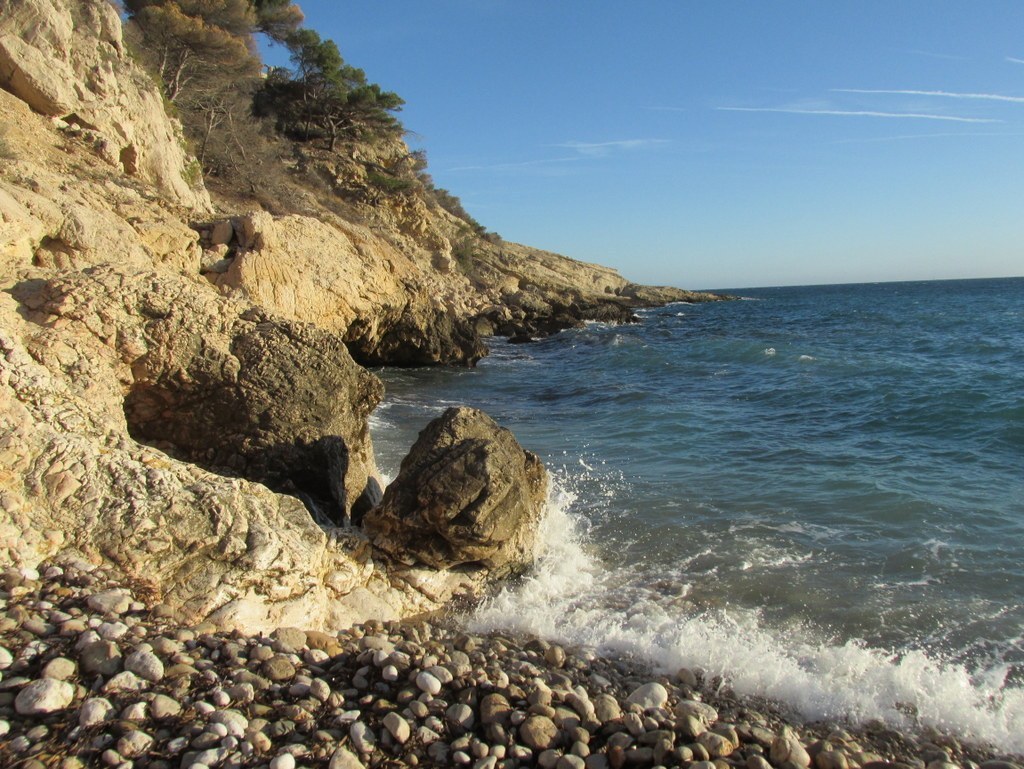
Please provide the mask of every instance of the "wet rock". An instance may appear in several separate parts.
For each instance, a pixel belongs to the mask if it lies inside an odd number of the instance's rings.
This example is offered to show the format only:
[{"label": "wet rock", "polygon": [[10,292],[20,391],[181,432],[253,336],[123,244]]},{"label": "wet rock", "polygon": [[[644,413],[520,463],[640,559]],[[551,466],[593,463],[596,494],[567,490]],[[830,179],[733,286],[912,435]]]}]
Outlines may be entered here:
[{"label": "wet rock", "polygon": [[809,767],[811,763],[810,756],[796,735],[788,728],[784,728],[776,738],[772,744],[770,752],[770,757],[773,764],[778,765],[788,762],[798,767]]},{"label": "wet rock", "polygon": [[494,578],[521,570],[532,561],[536,532],[545,501],[548,476],[537,457],[521,448],[511,433],[476,409],[455,408],[428,424],[402,464],[398,477],[386,490],[382,503],[367,515],[364,525],[376,546],[398,558],[411,559],[439,569],[475,564],[487,567]]},{"label": "wet rock", "polygon": [[608,694],[601,694],[594,698],[593,703],[596,717],[600,722],[605,723],[619,719],[622,714],[621,708],[616,698]]},{"label": "wet rock", "polygon": [[662,684],[656,682],[652,682],[643,685],[634,690],[627,699],[627,702],[640,705],[645,710],[665,707],[668,700],[668,692]]},{"label": "wet rock", "polygon": [[[708,754],[712,759],[723,758],[730,755],[736,747],[733,742],[724,736],[714,732],[708,731],[703,733],[697,738],[696,742],[704,747]],[[809,759],[807,764],[803,766],[809,765]]]}]

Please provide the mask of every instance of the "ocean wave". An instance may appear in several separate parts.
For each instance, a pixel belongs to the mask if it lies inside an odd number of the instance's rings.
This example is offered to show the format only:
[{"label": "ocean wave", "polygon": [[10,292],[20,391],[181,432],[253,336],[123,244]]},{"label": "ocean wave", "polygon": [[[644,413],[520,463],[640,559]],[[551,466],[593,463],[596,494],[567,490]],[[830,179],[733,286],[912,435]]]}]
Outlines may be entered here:
[{"label": "ocean wave", "polygon": [[629,566],[610,570],[595,557],[584,520],[572,511],[578,497],[564,481],[553,484],[539,539],[542,543],[533,573],[486,601],[468,621],[474,630],[500,630],[532,634],[593,649],[603,654],[636,656],[669,673],[684,667],[723,677],[738,694],[770,698],[785,703],[809,719],[839,719],[857,723],[879,718],[900,729],[911,730],[929,726],[1009,751],[1024,751],[1024,689],[1006,683],[1010,668],[996,659],[976,670],[938,659],[921,650],[872,648],[857,639],[831,641],[824,631],[799,622],[772,628],[757,611],[729,606],[698,612],[686,602],[687,584],[669,579],[663,586],[637,584]]}]

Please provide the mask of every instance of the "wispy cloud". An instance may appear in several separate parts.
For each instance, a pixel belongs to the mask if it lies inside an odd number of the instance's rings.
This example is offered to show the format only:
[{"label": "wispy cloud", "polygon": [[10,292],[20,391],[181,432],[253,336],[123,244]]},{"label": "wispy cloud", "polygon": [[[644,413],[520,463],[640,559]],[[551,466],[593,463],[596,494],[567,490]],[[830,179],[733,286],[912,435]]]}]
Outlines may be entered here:
[{"label": "wispy cloud", "polygon": [[539,171],[558,171],[559,167],[597,157],[604,157],[619,151],[632,151],[665,144],[669,140],[659,139],[630,139],[599,142],[569,141],[547,146],[576,151],[574,155],[549,158],[544,158],[513,162],[459,166],[445,169],[450,172],[489,171],[523,171],[533,169]]},{"label": "wispy cloud", "polygon": [[579,161],[582,157],[578,156],[573,156],[545,159],[538,159],[519,162],[491,164],[470,165],[454,167],[447,169],[447,172],[510,170],[522,169],[570,163]]},{"label": "wispy cloud", "polygon": [[872,143],[940,138],[991,137],[1013,137],[1024,136],[1022,133],[1002,132],[986,132],[964,131],[962,132],[947,132],[920,134],[908,134],[879,137],[854,138],[835,140],[830,144],[849,144]]},{"label": "wispy cloud", "polygon": [[960,55],[948,54],[934,52],[917,49],[910,49],[906,52],[916,55],[939,59],[955,61],[968,61],[969,57]]},{"label": "wispy cloud", "polygon": [[1020,64],[1024,64],[1024,59],[1023,59],[1007,56],[1006,61],[1013,63]]},{"label": "wispy cloud", "polygon": [[837,93],[905,95],[937,97],[970,100],[982,100],[1003,102],[1024,103],[1024,97],[1003,95],[1004,94],[951,92],[938,90],[883,89],[864,89],[838,88],[830,90]]},{"label": "wispy cloud", "polygon": [[969,123],[1000,123],[1004,121],[994,119],[961,117],[924,113],[900,113],[860,110],[812,109],[798,108],[766,108],[744,107],[719,107],[715,109],[725,111],[781,113],[794,114],[860,117],[870,117],[894,119],[917,119]]},{"label": "wispy cloud", "polygon": [[575,150],[584,156],[605,156],[616,150],[636,150],[667,143],[667,140],[659,139],[630,139],[601,142],[588,142],[570,141],[558,144],[553,146]]}]

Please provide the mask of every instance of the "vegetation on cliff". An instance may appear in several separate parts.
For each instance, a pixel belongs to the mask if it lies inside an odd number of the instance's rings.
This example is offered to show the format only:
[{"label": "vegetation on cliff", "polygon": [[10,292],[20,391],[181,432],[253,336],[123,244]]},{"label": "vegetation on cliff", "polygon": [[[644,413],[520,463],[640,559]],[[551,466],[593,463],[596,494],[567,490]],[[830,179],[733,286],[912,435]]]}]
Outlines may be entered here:
[{"label": "vegetation on cliff", "polygon": [[[394,198],[416,197],[430,207],[441,208],[463,222],[463,250],[471,251],[473,239],[496,239],[464,209],[456,195],[435,186],[426,169],[426,155],[423,151],[410,152],[401,139],[405,130],[396,114],[404,104],[400,96],[367,79],[366,72],[345,61],[336,43],[303,26],[303,12],[290,0],[123,0],[129,23],[129,37],[139,58],[162,85],[165,97],[180,117],[212,191],[231,203],[252,201],[277,214],[317,214],[310,210],[310,192],[336,214],[359,220],[376,220],[374,208]],[[291,66],[266,67],[258,54],[260,38],[287,47]]]}]

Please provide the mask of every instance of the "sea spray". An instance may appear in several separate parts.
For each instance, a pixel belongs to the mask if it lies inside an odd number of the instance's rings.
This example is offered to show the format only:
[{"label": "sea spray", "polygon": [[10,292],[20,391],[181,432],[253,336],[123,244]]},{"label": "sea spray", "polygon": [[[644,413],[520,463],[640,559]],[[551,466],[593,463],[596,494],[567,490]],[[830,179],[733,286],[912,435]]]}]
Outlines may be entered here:
[{"label": "sea spray", "polygon": [[645,658],[670,670],[681,664],[728,677],[733,688],[783,699],[812,717],[885,718],[895,725],[951,724],[957,731],[1019,751],[1024,673],[1024,571],[1018,547],[1024,536],[1024,367],[1024,279],[750,290],[754,301],[644,310],[642,323],[624,326],[588,325],[527,346],[493,342],[494,355],[472,370],[410,369],[380,372],[389,392],[374,435],[380,468],[393,474],[421,427],[451,402],[482,407],[557,474],[565,497],[553,497],[559,525],[534,576],[492,602],[486,621]]},{"label": "sea spray", "polygon": [[721,677],[737,694],[770,698],[812,720],[825,719],[859,723],[876,718],[907,731],[929,726],[1008,751],[1024,752],[1024,689],[1008,685],[997,670],[973,676],[964,666],[935,660],[918,650],[899,652],[866,647],[862,642],[830,643],[810,625],[768,628],[756,611],[732,608],[688,613],[677,601],[667,610],[663,595],[638,584],[628,567],[606,568],[595,555],[587,538],[588,522],[572,510],[578,499],[563,477],[554,480],[539,537],[541,544],[533,572],[515,584],[508,586],[477,609],[467,623],[475,631],[502,630],[536,635],[556,641],[591,648],[603,654],[644,660],[668,673],[683,667],[702,671],[706,677]]}]

